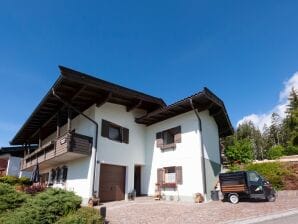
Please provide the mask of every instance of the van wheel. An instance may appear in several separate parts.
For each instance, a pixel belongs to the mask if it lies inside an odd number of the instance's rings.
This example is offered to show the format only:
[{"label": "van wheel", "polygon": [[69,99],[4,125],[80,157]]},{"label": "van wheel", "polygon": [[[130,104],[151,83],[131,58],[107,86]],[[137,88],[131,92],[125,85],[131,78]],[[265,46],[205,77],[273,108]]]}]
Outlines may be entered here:
[{"label": "van wheel", "polygon": [[274,194],[270,194],[272,195],[267,196],[267,201],[270,202],[274,202],[276,199],[276,195]]},{"label": "van wheel", "polygon": [[229,197],[229,201],[233,204],[237,204],[239,201],[239,195],[237,194],[229,194],[228,199]]}]

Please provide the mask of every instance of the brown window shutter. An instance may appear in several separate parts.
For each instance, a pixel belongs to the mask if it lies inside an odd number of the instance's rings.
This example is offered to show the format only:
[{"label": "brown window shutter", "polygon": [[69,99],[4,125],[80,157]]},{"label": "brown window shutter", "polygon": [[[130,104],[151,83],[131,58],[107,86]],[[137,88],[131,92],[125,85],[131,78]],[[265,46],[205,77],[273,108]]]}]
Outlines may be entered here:
[{"label": "brown window shutter", "polygon": [[129,129],[125,128],[122,128],[122,142],[126,143],[127,145],[129,142]]},{"label": "brown window shutter", "polygon": [[174,133],[174,142],[177,143],[181,143],[181,126],[179,126],[175,128]]},{"label": "brown window shutter", "polygon": [[183,183],[182,172],[182,166],[179,166],[175,168],[176,170],[176,184],[182,184]]},{"label": "brown window shutter", "polygon": [[163,146],[163,139],[162,132],[158,132],[157,134],[156,132],[156,146],[160,148]]},{"label": "brown window shutter", "polygon": [[164,179],[165,171],[163,168],[159,168],[158,170],[157,168],[157,183],[160,184],[164,183]]},{"label": "brown window shutter", "polygon": [[102,120],[101,132],[101,136],[104,137],[108,137],[109,131],[109,122],[105,120]]}]

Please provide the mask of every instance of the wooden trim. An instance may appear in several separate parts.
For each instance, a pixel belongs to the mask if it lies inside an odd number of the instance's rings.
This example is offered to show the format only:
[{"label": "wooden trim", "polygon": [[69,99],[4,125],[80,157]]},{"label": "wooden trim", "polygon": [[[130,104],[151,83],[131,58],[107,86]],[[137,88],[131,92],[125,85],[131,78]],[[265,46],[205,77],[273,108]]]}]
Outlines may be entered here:
[{"label": "wooden trim", "polygon": [[143,102],[142,100],[138,100],[136,103],[130,106],[128,106],[126,107],[126,111],[129,112],[134,109],[140,107]]},{"label": "wooden trim", "polygon": [[36,164],[37,162],[41,164],[46,161],[51,160],[58,156],[67,156],[66,152],[79,154],[83,156],[90,155],[91,153],[92,141],[92,137],[70,132],[69,132],[45,144],[33,152],[27,155],[22,159],[21,168],[23,170],[28,168]]},{"label": "wooden trim", "polygon": [[176,178],[176,183],[181,185],[182,183],[183,185],[183,179],[182,166],[177,166],[176,168],[175,166]]},{"label": "wooden trim", "polygon": [[[129,129],[126,128],[119,125],[106,120],[102,119],[101,136],[107,138],[111,140],[116,141],[123,143],[129,144]],[[114,139],[110,138],[109,133],[109,128],[111,128],[111,127],[119,129],[120,133],[120,136],[119,140]]]},{"label": "wooden trim", "polygon": [[96,107],[99,107],[106,103],[112,96],[112,92],[108,92],[105,97],[104,97],[101,99],[96,103]]}]

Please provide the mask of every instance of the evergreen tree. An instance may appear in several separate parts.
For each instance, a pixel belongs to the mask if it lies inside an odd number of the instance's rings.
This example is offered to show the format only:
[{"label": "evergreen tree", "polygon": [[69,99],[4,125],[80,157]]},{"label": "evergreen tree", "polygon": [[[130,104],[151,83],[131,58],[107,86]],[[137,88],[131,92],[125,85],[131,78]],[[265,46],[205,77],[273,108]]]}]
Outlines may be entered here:
[{"label": "evergreen tree", "polygon": [[263,139],[260,130],[254,125],[252,121],[248,121],[239,125],[236,132],[237,138],[238,139],[246,139],[246,138],[250,140],[252,144],[253,149],[253,153],[254,159],[263,159],[263,154],[264,156],[263,149],[264,144]]},{"label": "evergreen tree", "polygon": [[292,90],[288,99],[289,99],[289,103],[287,106],[286,115],[287,113],[286,120],[286,127],[284,128],[287,128],[289,133],[289,139],[288,144],[293,146],[297,146],[298,148],[298,95],[295,89],[293,87]]}]

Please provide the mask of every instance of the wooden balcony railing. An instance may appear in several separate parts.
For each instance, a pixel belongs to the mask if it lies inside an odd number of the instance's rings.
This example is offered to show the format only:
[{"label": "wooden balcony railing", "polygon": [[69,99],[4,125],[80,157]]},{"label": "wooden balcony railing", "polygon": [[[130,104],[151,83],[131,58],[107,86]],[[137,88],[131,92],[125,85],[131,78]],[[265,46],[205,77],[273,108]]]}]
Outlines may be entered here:
[{"label": "wooden balcony railing", "polygon": [[92,139],[91,137],[75,133],[67,133],[62,136],[45,144],[41,147],[37,149],[33,152],[25,156],[22,161],[21,168],[24,171],[31,171],[36,164],[38,163],[41,169],[64,163],[72,160],[81,158],[86,157],[91,155],[92,145]]}]

